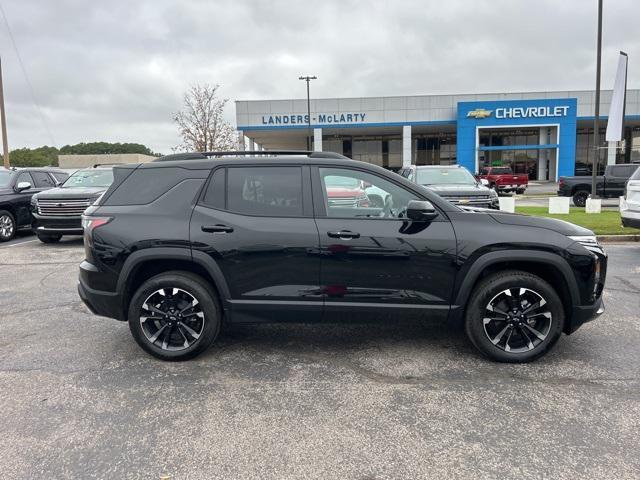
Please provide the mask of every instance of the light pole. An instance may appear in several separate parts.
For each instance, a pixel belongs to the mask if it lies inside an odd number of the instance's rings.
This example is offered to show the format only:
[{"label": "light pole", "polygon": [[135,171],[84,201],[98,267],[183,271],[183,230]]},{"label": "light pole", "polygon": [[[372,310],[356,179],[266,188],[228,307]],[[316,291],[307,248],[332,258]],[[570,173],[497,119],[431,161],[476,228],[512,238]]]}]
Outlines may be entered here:
[{"label": "light pole", "polygon": [[592,170],[592,175],[591,198],[593,199],[597,198],[596,185],[596,181],[599,159],[600,150],[599,133],[599,118],[600,96],[601,59],[602,33],[602,16],[603,0],[598,0],[598,15],[597,38],[597,54],[596,77],[595,105],[594,120],[594,158]]},{"label": "light pole", "polygon": [[311,149],[311,139],[312,131],[311,127],[310,104],[310,81],[318,78],[315,76],[299,76],[299,80],[306,80],[307,96],[307,108],[308,112],[307,119],[308,126],[307,143],[307,150],[310,151]]}]

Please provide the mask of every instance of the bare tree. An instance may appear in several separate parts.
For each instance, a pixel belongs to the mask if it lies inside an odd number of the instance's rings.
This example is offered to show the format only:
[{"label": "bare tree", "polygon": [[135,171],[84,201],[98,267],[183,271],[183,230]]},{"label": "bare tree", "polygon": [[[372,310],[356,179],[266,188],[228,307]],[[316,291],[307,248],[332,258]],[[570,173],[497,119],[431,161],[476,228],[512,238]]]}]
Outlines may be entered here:
[{"label": "bare tree", "polygon": [[178,126],[183,143],[175,150],[192,151],[217,151],[234,150],[237,146],[237,134],[232,125],[223,118],[224,108],[229,99],[221,99],[216,95],[220,85],[213,86],[207,84],[192,86],[184,95],[183,109],[174,115],[174,120]]}]

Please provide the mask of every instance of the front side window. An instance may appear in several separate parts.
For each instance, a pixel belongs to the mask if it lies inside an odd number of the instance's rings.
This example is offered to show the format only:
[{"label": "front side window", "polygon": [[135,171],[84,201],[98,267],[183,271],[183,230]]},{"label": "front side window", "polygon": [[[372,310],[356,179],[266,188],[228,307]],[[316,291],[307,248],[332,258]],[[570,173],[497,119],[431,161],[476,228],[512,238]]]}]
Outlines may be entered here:
[{"label": "front side window", "polygon": [[408,201],[420,199],[415,194],[385,179],[372,174],[355,170],[335,168],[319,168],[323,187],[326,211],[328,217],[357,218],[405,218]]},{"label": "front side window", "polygon": [[302,216],[303,212],[302,197],[302,167],[251,167],[233,167],[227,169],[227,209],[234,212],[247,215],[268,216]]},{"label": "front side window", "polygon": [[18,175],[15,185],[17,186],[20,182],[25,182],[29,183],[32,187],[34,186],[34,182],[29,172],[23,172]]},{"label": "front side window", "polygon": [[101,187],[108,188],[113,181],[113,169],[102,169],[100,170],[80,170],[71,175],[60,188],[89,187]]},{"label": "front side window", "polygon": [[417,178],[416,183],[423,185],[461,184],[462,185],[473,185],[477,183],[476,179],[464,168],[426,168],[417,170]]}]

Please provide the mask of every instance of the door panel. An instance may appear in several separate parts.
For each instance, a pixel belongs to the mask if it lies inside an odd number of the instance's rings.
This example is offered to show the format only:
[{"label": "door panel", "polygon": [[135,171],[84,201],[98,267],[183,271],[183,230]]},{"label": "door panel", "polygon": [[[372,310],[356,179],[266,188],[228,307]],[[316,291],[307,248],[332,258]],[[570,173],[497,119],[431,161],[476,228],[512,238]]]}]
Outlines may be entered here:
[{"label": "door panel", "polygon": [[[247,208],[253,211],[260,211],[264,215],[246,215],[200,204],[195,207],[190,225],[190,232],[192,248],[204,251],[214,259],[222,271],[229,287],[231,298],[229,302],[234,322],[242,322],[321,319],[322,297],[319,290],[319,278],[320,260],[318,253],[318,232],[314,219],[310,216],[266,216],[272,206],[281,215],[286,214],[289,208],[298,201],[296,192],[290,193],[292,180],[284,174],[278,174],[279,180],[288,184],[276,186],[269,173],[252,175],[246,172],[230,172],[238,168],[227,168],[227,183],[228,197],[223,207]],[[216,197],[206,192],[205,197]],[[310,197],[302,203],[310,202]]]},{"label": "door panel", "polygon": [[449,221],[442,215],[432,222],[409,221],[404,213],[409,200],[421,199],[415,194],[382,178],[367,173],[363,174],[347,170],[342,173],[345,177],[358,178],[366,191],[382,197],[386,206],[377,209],[369,205],[353,207],[351,217],[347,218],[347,206],[332,207],[331,198],[336,187],[326,183],[326,179],[335,184],[349,182],[334,180],[341,175],[338,169],[320,169],[315,179],[324,197],[324,210],[327,214],[316,219],[320,236],[321,264],[321,285],[325,298],[325,312],[349,311],[355,313],[387,312],[391,309],[446,315],[449,308],[455,274],[456,243],[453,229]]}]

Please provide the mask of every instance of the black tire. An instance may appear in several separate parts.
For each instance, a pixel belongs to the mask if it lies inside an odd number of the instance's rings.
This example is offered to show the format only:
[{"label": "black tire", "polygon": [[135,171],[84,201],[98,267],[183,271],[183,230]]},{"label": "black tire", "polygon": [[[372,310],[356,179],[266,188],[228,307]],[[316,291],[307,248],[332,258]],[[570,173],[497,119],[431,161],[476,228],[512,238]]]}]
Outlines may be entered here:
[{"label": "black tire", "polygon": [[[509,363],[522,363],[532,361],[546,354],[558,340],[563,330],[565,317],[562,302],[552,286],[540,277],[523,271],[512,270],[498,272],[482,280],[475,288],[467,305],[465,319],[465,330],[470,340],[481,353],[492,360]],[[544,303],[521,316],[510,309],[519,303],[525,305],[519,312],[525,311],[537,302],[544,298]],[[512,302],[509,308],[502,308]],[[505,315],[499,313],[508,310]],[[504,294],[509,289],[510,294]]]},{"label": "black tire", "polygon": [[[179,361],[191,359],[208,349],[218,336],[221,324],[221,312],[216,294],[208,283],[201,277],[188,272],[178,271],[170,271],[153,277],[143,283],[135,293],[129,305],[128,320],[130,330],[137,343],[148,353],[160,359],[170,361]],[[202,314],[200,325],[200,317],[180,318],[166,316],[162,321],[156,321],[149,317],[143,322],[144,313],[151,312],[150,310],[143,310],[143,305],[147,300],[153,301],[154,295],[161,296],[166,304],[157,304],[154,309],[166,309],[173,301],[177,311],[182,308],[188,295],[195,299]],[[179,346],[177,350],[170,349],[172,340],[181,339],[186,343],[189,338],[194,341],[187,346]],[[165,326],[165,334],[161,334],[152,343],[151,339]],[[197,338],[188,333],[187,327],[199,334]],[[168,295],[159,295],[158,291],[163,289]],[[168,345],[164,343],[169,336]]]},{"label": "black tire", "polygon": [[516,192],[518,194],[523,194],[525,193],[525,189],[517,189]]},{"label": "black tire", "polygon": [[40,233],[36,234],[36,235],[39,240],[44,243],[55,243],[59,242],[62,237],[62,235],[58,234],[38,234]]},{"label": "black tire", "polygon": [[4,210],[0,210],[0,242],[5,242],[11,240],[15,236],[16,230],[16,225],[14,216],[8,211]]},{"label": "black tire", "polygon": [[590,194],[587,190],[580,190],[576,192],[575,192],[573,196],[573,202],[576,207],[578,207],[582,208],[586,206],[586,201]]}]

